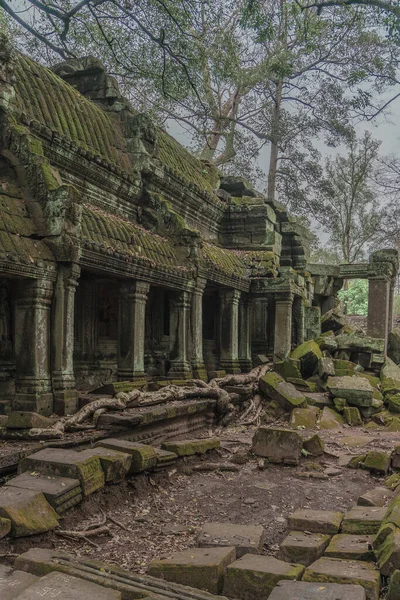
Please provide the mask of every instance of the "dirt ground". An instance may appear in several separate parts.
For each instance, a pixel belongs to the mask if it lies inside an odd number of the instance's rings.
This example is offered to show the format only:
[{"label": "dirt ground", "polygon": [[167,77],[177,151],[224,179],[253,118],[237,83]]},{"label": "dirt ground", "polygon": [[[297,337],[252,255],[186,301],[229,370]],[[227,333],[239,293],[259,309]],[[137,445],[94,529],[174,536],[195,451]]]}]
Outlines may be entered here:
[{"label": "dirt ground", "polygon": [[[78,507],[69,511],[59,524],[65,530],[82,530],[95,523],[102,521],[103,515],[111,516],[115,521],[107,521],[111,534],[90,538],[95,546],[83,540],[66,539],[52,532],[43,535],[0,542],[0,562],[9,563],[11,559],[8,554],[18,554],[32,547],[46,547],[62,549],[77,555],[114,563],[137,572],[144,572],[149,562],[156,557],[166,557],[176,550],[194,546],[198,530],[204,522],[213,521],[263,525],[266,531],[264,553],[277,555],[280,543],[287,533],[287,518],[292,511],[301,508],[346,510],[356,503],[359,496],[385,480],[365,471],[342,468],[340,474],[332,476],[323,472],[329,467],[337,467],[338,457],[343,454],[362,454],[371,449],[391,449],[400,442],[400,434],[344,427],[340,430],[319,432],[325,442],[326,453],[317,459],[302,458],[300,467],[269,465],[260,470],[260,459],[250,454],[251,441],[255,428],[240,428],[230,427],[221,434],[221,449],[203,457],[183,460],[167,471],[133,478],[121,484],[107,487],[92,496]],[[192,472],[192,466],[203,462],[230,462],[237,464],[238,472]],[[305,436],[313,432],[302,432]]]}]

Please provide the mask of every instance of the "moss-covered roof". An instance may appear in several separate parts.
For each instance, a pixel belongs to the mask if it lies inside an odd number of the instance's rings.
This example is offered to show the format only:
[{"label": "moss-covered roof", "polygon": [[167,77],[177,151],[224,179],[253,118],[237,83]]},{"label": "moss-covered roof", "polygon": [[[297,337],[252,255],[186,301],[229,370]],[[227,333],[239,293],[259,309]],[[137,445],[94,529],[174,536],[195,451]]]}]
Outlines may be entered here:
[{"label": "moss-covered roof", "polygon": [[82,222],[82,235],[85,246],[90,249],[118,257],[129,262],[133,260],[143,262],[146,266],[166,270],[185,272],[189,273],[192,269],[181,264],[174,248],[169,240],[146,230],[138,225],[132,222],[111,214],[89,205],[83,205]]},{"label": "moss-covered roof", "polygon": [[25,264],[36,264],[41,261],[54,261],[53,255],[45,242],[39,239],[33,239],[37,234],[37,229],[33,220],[29,215],[25,202],[22,198],[18,188],[13,184],[9,184],[3,181],[0,187],[0,260],[8,260]]},{"label": "moss-covered roof", "polygon": [[278,277],[278,265],[276,255],[271,251],[245,251],[222,248],[210,243],[206,242],[203,247],[203,254],[207,263],[217,271],[227,275],[241,278],[274,277]]},{"label": "moss-covered roof", "polygon": [[[16,93],[16,107],[19,112],[62,136],[65,136],[80,146],[104,158],[128,173],[132,170],[122,126],[118,114],[106,111],[86,98],[72,86],[50,70],[27,57],[19,54],[17,60],[15,89]],[[158,128],[159,157],[162,163],[184,178],[187,182],[195,184],[209,193],[218,186],[218,174],[214,167],[205,165],[190,153],[164,130]]]}]

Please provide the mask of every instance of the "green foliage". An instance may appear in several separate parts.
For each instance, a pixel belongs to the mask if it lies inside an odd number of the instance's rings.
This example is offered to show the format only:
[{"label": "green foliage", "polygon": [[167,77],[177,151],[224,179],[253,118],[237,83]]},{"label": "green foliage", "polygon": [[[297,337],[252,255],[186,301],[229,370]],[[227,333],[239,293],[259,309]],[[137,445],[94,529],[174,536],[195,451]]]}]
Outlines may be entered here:
[{"label": "green foliage", "polygon": [[368,280],[360,280],[352,280],[348,282],[347,289],[343,289],[339,291],[338,296],[341,301],[342,302],[345,314],[359,315],[366,316],[368,313]]}]

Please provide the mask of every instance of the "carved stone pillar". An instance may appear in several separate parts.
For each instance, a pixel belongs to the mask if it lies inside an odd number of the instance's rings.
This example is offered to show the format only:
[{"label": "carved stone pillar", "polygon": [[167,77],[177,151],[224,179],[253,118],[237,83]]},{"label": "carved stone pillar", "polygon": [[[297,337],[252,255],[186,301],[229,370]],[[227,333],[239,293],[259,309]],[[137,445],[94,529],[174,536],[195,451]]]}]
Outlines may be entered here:
[{"label": "carved stone pillar", "polygon": [[394,297],[394,293],[396,282],[396,278],[392,278],[390,283],[389,300],[388,321],[388,335],[392,332],[393,328],[393,309]]},{"label": "carved stone pillar", "polygon": [[369,279],[368,313],[367,322],[367,335],[376,338],[381,338],[385,340],[385,349],[386,351],[387,344],[389,321],[390,297],[390,292],[391,288],[389,279],[385,277],[375,277]]},{"label": "carved stone pillar", "polygon": [[269,313],[268,299],[265,295],[261,297],[255,297],[252,303],[251,311],[252,317],[252,348],[254,354],[267,354],[268,348],[268,339],[269,317],[268,313]]},{"label": "carved stone pillar", "polygon": [[74,307],[75,294],[80,273],[79,265],[64,265],[60,264],[58,268],[58,274],[54,292],[52,319],[51,341],[52,347],[52,376],[54,396],[54,412],[59,415],[72,414],[78,409],[78,396],[75,386],[74,366],[73,362],[74,344],[74,320],[75,312]]},{"label": "carved stone pillar", "polygon": [[240,373],[238,350],[238,319],[240,294],[240,290],[228,289],[220,289],[219,293],[220,299],[220,368],[230,373],[236,374]]},{"label": "carved stone pillar", "polygon": [[287,357],[291,350],[292,328],[292,317],[293,293],[286,293],[284,294],[277,294],[275,297],[275,326],[274,349],[274,359],[281,360]]},{"label": "carved stone pillar", "polygon": [[305,309],[304,302],[303,298],[298,296],[294,298],[292,310],[292,346],[295,347],[301,344],[305,341]]},{"label": "carved stone pillar", "polygon": [[196,286],[192,294],[191,317],[191,358],[193,373],[193,377],[207,381],[207,372],[204,365],[203,348],[203,294],[206,283],[206,279],[200,278],[196,281]]},{"label": "carved stone pillar", "polygon": [[173,379],[185,379],[193,377],[189,360],[189,323],[191,302],[190,295],[186,290],[170,294],[170,368],[167,376]]},{"label": "carved stone pillar", "polygon": [[150,286],[147,282],[138,281],[122,285],[120,292],[119,320],[118,341],[118,379],[122,381],[125,380],[136,380],[141,379],[145,376],[144,367],[145,322],[145,315],[147,298]]},{"label": "carved stone pillar", "polygon": [[51,301],[53,293],[53,282],[44,279],[21,281],[18,287],[15,305],[15,343],[16,365],[16,394],[13,406],[15,410],[39,412],[44,415],[50,415],[53,411],[53,398],[50,371],[50,317]]},{"label": "carved stone pillar", "polygon": [[239,306],[239,362],[240,368],[243,373],[246,373],[250,371],[252,367],[251,346],[251,308],[252,304],[250,296],[242,296]]}]

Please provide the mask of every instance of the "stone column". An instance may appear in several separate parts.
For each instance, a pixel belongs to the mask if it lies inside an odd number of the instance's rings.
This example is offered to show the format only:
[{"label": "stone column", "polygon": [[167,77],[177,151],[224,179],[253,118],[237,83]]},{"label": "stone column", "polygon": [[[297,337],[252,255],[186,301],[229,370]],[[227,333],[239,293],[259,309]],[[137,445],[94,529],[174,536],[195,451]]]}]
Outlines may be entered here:
[{"label": "stone column", "polygon": [[281,360],[287,357],[291,350],[292,328],[292,317],[293,293],[287,293],[285,294],[277,294],[275,297],[275,326],[274,349],[274,360]]},{"label": "stone column", "polygon": [[189,360],[189,324],[191,301],[189,292],[186,290],[170,294],[170,368],[168,373],[168,377],[174,379],[187,379],[192,377],[191,366]]},{"label": "stone column", "polygon": [[118,330],[118,379],[121,381],[130,381],[143,379],[145,374],[144,367],[145,320],[146,303],[150,286],[149,283],[142,281],[135,281],[121,286],[120,293],[119,319]]},{"label": "stone column", "polygon": [[294,345],[297,346],[301,344],[305,341],[305,310],[304,301],[302,297],[296,296],[293,303],[292,318],[292,330],[294,334],[293,336]]},{"label": "stone column", "polygon": [[268,309],[268,297],[264,296],[262,297],[255,297],[253,301],[251,313],[252,313],[252,346],[254,354],[266,355],[268,351]]},{"label": "stone column", "polygon": [[388,335],[392,332],[393,328],[393,311],[394,297],[394,293],[396,282],[396,278],[392,278],[390,284],[389,300],[388,321]]},{"label": "stone column", "polygon": [[196,286],[192,294],[191,317],[191,358],[193,373],[193,377],[207,381],[207,372],[205,368],[203,354],[203,294],[206,283],[206,279],[200,278],[196,281]]},{"label": "stone column", "polygon": [[53,293],[53,282],[45,279],[22,281],[18,286],[15,304],[15,343],[16,365],[16,394],[13,406],[15,410],[38,412],[44,415],[50,415],[53,411],[53,398],[50,371],[50,317],[51,301]]},{"label": "stone column", "polygon": [[78,396],[75,386],[74,366],[73,362],[74,340],[75,294],[80,273],[79,265],[66,265],[60,264],[58,268],[58,274],[54,292],[52,312],[52,326],[51,330],[52,350],[52,377],[54,396],[54,412],[59,415],[72,414],[78,409]]},{"label": "stone column", "polygon": [[246,373],[250,371],[252,367],[251,346],[251,320],[250,322],[252,302],[250,296],[242,296],[239,306],[239,363],[241,372]]},{"label": "stone column", "polygon": [[385,340],[385,350],[387,345],[389,318],[390,300],[390,282],[388,278],[384,277],[369,278],[368,312],[367,323],[367,335],[376,338],[381,338]]},{"label": "stone column", "polygon": [[239,303],[241,291],[233,289],[220,289],[219,293],[220,299],[220,368],[230,373],[236,374],[240,373],[238,350],[238,337]]}]

